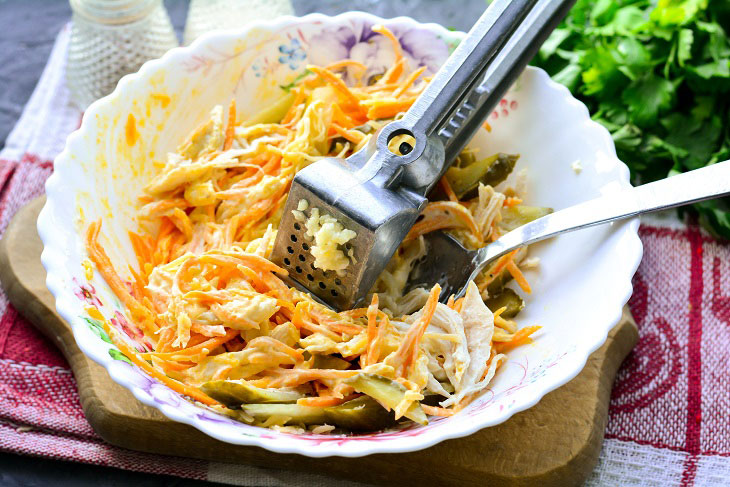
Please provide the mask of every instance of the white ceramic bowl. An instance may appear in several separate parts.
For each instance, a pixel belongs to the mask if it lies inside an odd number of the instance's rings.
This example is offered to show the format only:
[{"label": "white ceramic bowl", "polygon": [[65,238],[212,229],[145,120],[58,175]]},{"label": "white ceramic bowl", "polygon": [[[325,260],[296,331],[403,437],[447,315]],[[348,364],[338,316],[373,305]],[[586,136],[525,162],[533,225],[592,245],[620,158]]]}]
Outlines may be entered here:
[{"label": "white ceramic bowl", "polygon": [[[385,20],[358,12],[332,17],[317,15],[254,24],[241,31],[209,34],[186,48],[174,49],[159,60],[148,62],[135,74],[124,77],[112,94],[94,103],[85,113],[81,127],[69,137],[65,150],[55,161],[55,171],[46,184],[47,202],[37,223],[44,246],[42,260],[59,314],[71,324],[79,347],[145,404],[158,408],[167,417],[193,426],[218,439],[232,444],[255,445],[274,451],[320,457],[331,455],[351,456],[422,449],[446,439],[464,436],[506,420],[513,414],[535,405],[543,396],[576,376],[616,323],[632,291],[631,280],[642,255],[636,220],[589,229],[534,246],[532,254],[541,258],[540,270],[528,274],[534,290],[519,318],[520,325],[542,325],[534,344],[513,350],[488,391],[452,418],[433,418],[429,425],[356,436],[292,435],[238,423],[191,403],[126,362],[85,310],[94,305],[117,327],[124,330],[125,310],[97,273],[89,282],[82,267],[84,228],[101,217],[103,221],[102,241],[118,271],[123,274],[134,260],[126,230],[134,228],[135,202],[141,188],[156,173],[151,160],[159,160],[207,117],[213,104],[226,104],[233,95],[243,115],[257,113],[310,63],[324,64],[350,56],[367,64],[374,75],[393,62],[388,42],[368,29],[373,23],[384,23],[397,35],[412,63],[426,64],[433,73],[463,36],[433,24],[420,24],[408,18]],[[528,68],[489,119],[493,132],[480,134],[475,143],[484,155],[499,151],[521,153],[517,169],[529,170],[527,202],[559,209],[630,185],[627,167],[617,159],[609,133],[590,119],[587,109],[541,70]],[[572,167],[576,161],[583,167],[579,174]],[[128,132],[132,114],[135,131]]]}]

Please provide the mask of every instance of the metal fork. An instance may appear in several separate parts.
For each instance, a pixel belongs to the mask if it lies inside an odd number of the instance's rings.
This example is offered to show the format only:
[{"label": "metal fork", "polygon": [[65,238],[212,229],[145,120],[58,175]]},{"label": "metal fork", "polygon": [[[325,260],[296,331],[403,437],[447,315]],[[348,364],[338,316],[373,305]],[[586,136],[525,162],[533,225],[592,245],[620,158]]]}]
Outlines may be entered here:
[{"label": "metal fork", "polygon": [[[414,223],[427,202],[426,195],[465,146],[550,33],[576,0],[494,0],[402,119],[389,123],[372,137],[368,146],[346,159],[325,158],[301,170],[294,178],[278,231],[271,260],[289,271],[290,283],[306,290],[336,309],[346,309],[356,306],[368,292]],[[306,234],[301,213],[298,221],[293,212],[303,199],[308,205],[304,218],[314,208],[337,219],[345,228],[354,231],[357,236],[340,249],[352,258],[347,268],[338,272],[316,268],[311,252],[312,237]],[[390,152],[387,145],[395,136],[411,135],[415,142],[411,145],[402,143],[399,153]]]},{"label": "metal fork", "polygon": [[730,194],[730,160],[665,179],[603,196],[553,213],[535,220],[511,231],[488,245],[476,251],[467,250],[454,238],[442,232],[433,232],[426,235],[427,254],[415,265],[410,274],[406,290],[416,287],[430,287],[437,282],[442,286],[441,300],[445,302],[452,294],[457,298],[463,296],[468,282],[475,279],[485,266],[515,249],[561,234],[597,225],[630,218],[643,214],[685,205]]}]

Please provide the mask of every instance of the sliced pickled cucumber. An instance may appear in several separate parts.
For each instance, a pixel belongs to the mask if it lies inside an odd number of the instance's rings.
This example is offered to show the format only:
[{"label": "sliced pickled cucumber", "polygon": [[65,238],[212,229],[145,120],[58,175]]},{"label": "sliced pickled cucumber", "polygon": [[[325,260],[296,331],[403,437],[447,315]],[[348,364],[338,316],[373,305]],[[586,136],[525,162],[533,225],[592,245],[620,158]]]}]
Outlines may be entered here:
[{"label": "sliced pickled cucumber", "polygon": [[520,155],[515,155],[502,153],[498,153],[486,158],[462,167],[452,166],[446,173],[446,178],[457,196],[464,199],[469,199],[477,196],[477,188],[480,183],[487,185],[495,186],[505,180],[513,170]]},{"label": "sliced pickled cucumber", "polygon": [[384,429],[396,423],[393,412],[385,409],[376,401],[368,396],[362,396],[339,405],[325,408],[325,413],[328,424],[351,431],[375,431]]},{"label": "sliced pickled cucumber", "polygon": [[[386,408],[393,409],[402,401],[407,390],[402,384],[382,376],[370,373],[361,373],[351,378],[344,381],[358,392],[364,393],[373,398]],[[428,423],[426,416],[418,402],[413,402],[404,415],[406,417],[420,424],[424,425]]]},{"label": "sliced pickled cucumber", "polygon": [[250,126],[258,124],[275,123],[279,123],[284,117],[293,103],[295,98],[295,93],[290,92],[285,95],[269,105],[269,106],[246,120],[244,126]]},{"label": "sliced pickled cucumber", "polygon": [[515,316],[524,308],[525,304],[521,297],[513,290],[509,288],[505,288],[500,292],[492,297],[492,295],[484,302],[493,313],[502,307],[506,307],[505,311],[500,316],[507,319],[513,318]]},{"label": "sliced pickled cucumber", "polygon": [[506,233],[530,222],[549,214],[553,211],[551,208],[519,205],[507,208],[504,208],[501,213],[502,219],[499,225],[500,229]]},{"label": "sliced pickled cucumber", "polygon": [[272,417],[282,418],[282,425],[316,425],[328,423],[325,408],[299,405],[297,404],[243,404],[240,412],[253,418],[255,424],[263,423]]},{"label": "sliced pickled cucumber", "polygon": [[267,404],[276,403],[294,403],[300,398],[304,397],[304,395],[296,391],[289,389],[266,389],[253,386],[242,380],[218,380],[204,383],[200,388],[203,392],[230,408],[239,408],[242,404],[259,403],[263,403]]},{"label": "sliced pickled cucumber", "polygon": [[351,364],[347,361],[338,357],[333,356],[329,355],[325,355],[315,354],[313,363],[312,368],[319,369],[328,369],[345,370],[349,368]]}]

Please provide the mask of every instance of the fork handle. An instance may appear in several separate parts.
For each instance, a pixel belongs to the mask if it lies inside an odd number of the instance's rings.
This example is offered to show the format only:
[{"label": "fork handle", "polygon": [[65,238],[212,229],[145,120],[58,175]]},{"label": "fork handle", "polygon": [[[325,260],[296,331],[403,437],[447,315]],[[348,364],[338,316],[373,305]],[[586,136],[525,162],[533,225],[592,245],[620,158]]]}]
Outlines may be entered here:
[{"label": "fork handle", "polygon": [[[524,225],[506,234],[487,246],[479,250],[475,259],[477,265],[469,280],[473,280],[486,264],[518,248],[564,233],[618,220],[622,220],[643,214],[685,205],[730,194],[730,160],[636,187],[616,192],[555,212]],[[463,294],[463,288],[458,295]]]}]

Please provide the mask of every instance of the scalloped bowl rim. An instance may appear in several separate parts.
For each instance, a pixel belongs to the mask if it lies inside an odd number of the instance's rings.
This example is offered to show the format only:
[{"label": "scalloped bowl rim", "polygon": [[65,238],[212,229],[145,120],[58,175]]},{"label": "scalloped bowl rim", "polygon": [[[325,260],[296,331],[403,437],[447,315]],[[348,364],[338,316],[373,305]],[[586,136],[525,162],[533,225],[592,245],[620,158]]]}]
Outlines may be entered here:
[{"label": "scalloped bowl rim", "polygon": [[[229,37],[243,38],[252,29],[263,29],[274,31],[296,23],[341,22],[354,20],[408,24],[446,36],[458,36],[463,34],[449,31],[436,23],[422,23],[408,17],[385,19],[363,12],[349,12],[334,16],[311,14],[302,17],[284,16],[272,21],[255,21],[241,29],[212,32],[199,37],[191,45],[172,49],[160,58],[146,62],[138,72],[124,76],[110,95],[96,101],[89,106],[80,127],[68,137],[64,150],[55,159],[54,172],[46,182],[47,200],[38,218],[37,227],[44,246],[41,261],[47,272],[46,285],[54,297],[57,311],[62,318],[71,324],[77,344],[86,355],[106,369],[114,381],[128,389],[142,403],[157,408],[169,419],[187,424],[223,442],[239,445],[259,446],[277,453],[296,453],[312,457],[342,456],[356,457],[377,453],[396,453],[420,450],[446,440],[470,435],[484,428],[504,422],[514,414],[534,406],[547,394],[576,377],[584,367],[588,357],[604,343],[609,332],[620,320],[623,306],[627,303],[632,293],[631,280],[642,258],[643,249],[638,234],[639,219],[634,217],[622,230],[622,239],[628,238],[631,255],[625,255],[621,262],[622,267],[616,274],[625,276],[623,282],[614,282],[624,290],[613,316],[605,317],[605,333],[597,334],[595,341],[581,351],[575,351],[580,356],[572,361],[573,367],[557,380],[538,386],[533,384],[534,393],[531,399],[526,399],[494,415],[482,417],[475,421],[458,423],[458,427],[439,430],[439,434],[394,439],[389,441],[368,442],[366,447],[355,451],[344,450],[335,443],[323,445],[314,450],[304,450],[302,443],[282,441],[284,437],[266,438],[243,435],[233,436],[214,431],[195,417],[182,414],[170,406],[159,404],[126,377],[121,368],[112,367],[113,360],[102,348],[90,346],[86,341],[79,339],[79,326],[62,279],[65,272],[62,266],[63,252],[53,239],[53,217],[56,212],[55,200],[64,196],[57,192],[64,166],[70,163],[69,155],[77,144],[81,144],[89,125],[85,120],[92,117],[114,98],[124,96],[127,86],[139,79],[143,79],[163,66],[178,62],[185,53],[193,52],[217,39]],[[585,122],[599,127],[601,136],[609,141],[611,159],[618,167],[620,176],[619,185],[629,188],[629,171],[626,165],[617,158],[609,132],[590,118],[587,108],[572,96],[567,88],[552,81],[544,71],[530,66],[553,91],[562,96],[567,103],[580,105],[584,112]]]}]

